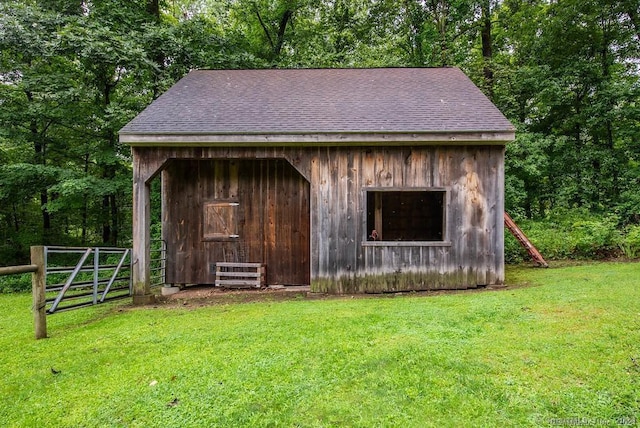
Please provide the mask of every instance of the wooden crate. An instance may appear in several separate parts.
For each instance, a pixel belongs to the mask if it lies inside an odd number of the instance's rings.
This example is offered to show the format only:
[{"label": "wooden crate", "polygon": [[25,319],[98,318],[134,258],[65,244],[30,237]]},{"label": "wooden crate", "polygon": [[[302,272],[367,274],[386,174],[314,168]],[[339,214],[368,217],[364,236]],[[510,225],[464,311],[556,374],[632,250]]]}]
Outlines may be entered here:
[{"label": "wooden crate", "polygon": [[247,263],[225,262],[216,262],[216,276],[215,285],[219,287],[232,288],[260,288],[265,286],[266,266],[261,263]]}]

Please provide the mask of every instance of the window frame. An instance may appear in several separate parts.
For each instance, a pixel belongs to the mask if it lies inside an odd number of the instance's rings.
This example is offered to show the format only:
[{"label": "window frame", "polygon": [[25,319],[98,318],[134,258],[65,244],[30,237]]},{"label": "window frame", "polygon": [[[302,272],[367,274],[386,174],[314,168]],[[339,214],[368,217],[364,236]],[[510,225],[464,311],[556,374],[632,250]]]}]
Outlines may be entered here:
[{"label": "window frame", "polygon": [[[202,241],[232,241],[240,239],[239,230],[239,223],[238,219],[239,213],[239,204],[237,200],[218,199],[212,200],[203,201],[202,210]],[[212,207],[228,208],[232,211],[229,217],[231,219],[230,224],[225,224],[232,227],[234,233],[222,234],[224,233],[208,233],[207,229],[208,209]]]},{"label": "window frame", "polygon": [[[363,229],[361,245],[366,247],[387,246],[394,246],[398,247],[407,246],[436,246],[438,247],[451,246],[448,234],[450,195],[450,186],[440,187],[433,186],[431,187],[363,187],[361,201],[363,207],[362,212]],[[429,241],[419,240],[415,241],[401,240],[378,240],[380,241],[369,240],[370,231],[367,227],[367,201],[369,192],[439,192],[444,193],[443,198],[443,211],[442,240],[434,241]]]}]

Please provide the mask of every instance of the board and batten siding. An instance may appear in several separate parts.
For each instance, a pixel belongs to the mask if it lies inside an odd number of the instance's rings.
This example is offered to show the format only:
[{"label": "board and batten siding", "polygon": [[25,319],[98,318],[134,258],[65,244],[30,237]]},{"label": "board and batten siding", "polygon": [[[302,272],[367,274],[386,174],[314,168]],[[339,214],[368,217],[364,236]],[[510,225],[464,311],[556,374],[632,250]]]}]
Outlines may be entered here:
[{"label": "board and batten siding", "polygon": [[[504,278],[503,234],[504,146],[427,146],[423,147],[399,147],[360,149],[334,147],[318,149],[311,159],[312,290],[324,292],[383,292],[411,290],[470,288],[485,285],[502,283]],[[365,195],[366,190],[445,189],[445,235],[442,242],[375,242],[367,241]]]},{"label": "board and batten siding", "polygon": [[[332,146],[326,147],[156,147],[132,148],[139,162],[147,163],[148,172],[139,178],[145,181],[159,170],[164,170],[164,179],[174,183],[165,188],[165,208],[164,227],[174,231],[167,241],[173,264],[185,274],[180,278],[174,277],[175,282],[200,283],[207,272],[209,256],[203,254],[222,250],[224,243],[209,244],[181,241],[187,227],[196,228],[202,222],[202,203],[217,198],[238,200],[241,219],[258,219],[254,225],[240,222],[240,234],[254,236],[255,240],[248,243],[249,258],[265,258],[268,272],[279,271],[291,276],[301,269],[306,269],[312,291],[338,293],[468,288],[502,283],[504,278],[504,241],[503,222],[504,200],[504,145],[426,145],[421,146],[355,147]],[[366,194],[368,190],[436,189],[445,191],[445,236],[442,242],[367,242],[366,217]],[[282,213],[290,219],[301,216],[300,225],[308,224],[309,236],[284,227],[274,228],[271,220]],[[190,162],[214,160],[217,165],[204,173]],[[277,248],[282,248],[292,258],[268,257],[264,254],[278,254]],[[255,171],[256,165],[274,171],[271,175]],[[271,276],[267,280],[274,284],[283,279]],[[184,217],[185,225],[180,224],[180,215]],[[189,183],[189,190],[179,183]],[[217,252],[213,258],[225,257]],[[260,161],[250,165],[244,161]],[[179,214],[188,210],[191,215]]]},{"label": "board and batten siding", "polygon": [[292,285],[309,284],[309,184],[286,160],[226,160],[172,160],[163,171],[163,188],[165,207],[163,214],[163,237],[167,246],[166,282],[174,284],[213,284],[215,280],[215,262],[253,262],[267,264],[266,282],[270,284]]}]

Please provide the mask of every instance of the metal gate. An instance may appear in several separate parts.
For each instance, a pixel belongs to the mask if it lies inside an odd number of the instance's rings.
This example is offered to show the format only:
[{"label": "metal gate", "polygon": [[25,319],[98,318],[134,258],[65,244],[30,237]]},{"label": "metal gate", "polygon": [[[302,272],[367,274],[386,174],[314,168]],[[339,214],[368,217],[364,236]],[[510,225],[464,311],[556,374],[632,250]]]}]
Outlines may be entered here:
[{"label": "metal gate", "polygon": [[98,304],[112,300],[130,297],[132,292],[130,249],[116,248],[104,248],[44,247],[45,306],[47,314],[53,314],[61,311]]},{"label": "metal gate", "polygon": [[151,288],[160,286],[165,284],[166,280],[166,256],[167,252],[166,241],[159,239],[150,240],[150,286]]}]

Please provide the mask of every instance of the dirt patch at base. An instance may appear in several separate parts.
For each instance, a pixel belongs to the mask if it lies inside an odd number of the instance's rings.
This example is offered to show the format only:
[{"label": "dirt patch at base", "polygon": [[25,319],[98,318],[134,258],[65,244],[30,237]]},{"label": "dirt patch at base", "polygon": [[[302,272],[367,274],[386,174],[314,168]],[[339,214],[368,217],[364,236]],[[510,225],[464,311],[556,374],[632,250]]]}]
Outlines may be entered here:
[{"label": "dirt patch at base", "polygon": [[193,306],[198,307],[210,305],[272,301],[332,299],[393,298],[398,297],[426,297],[447,294],[471,293],[510,290],[527,286],[529,284],[520,284],[516,285],[482,287],[473,289],[457,290],[439,290],[417,291],[394,292],[378,294],[332,294],[311,292],[308,286],[283,287],[256,289],[224,289],[208,285],[200,285],[188,286],[176,293],[168,296],[156,295],[156,301],[153,306],[160,305],[164,307],[176,307]]},{"label": "dirt patch at base", "polygon": [[184,306],[190,304],[195,304],[200,306],[208,304],[240,303],[245,302],[273,301],[300,299],[307,298],[310,293],[310,287],[286,287],[255,289],[225,289],[208,285],[196,285],[187,287],[174,294],[166,296],[156,295],[156,303],[165,305]]}]

